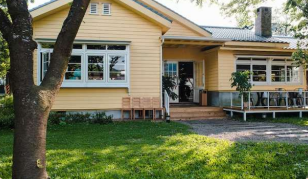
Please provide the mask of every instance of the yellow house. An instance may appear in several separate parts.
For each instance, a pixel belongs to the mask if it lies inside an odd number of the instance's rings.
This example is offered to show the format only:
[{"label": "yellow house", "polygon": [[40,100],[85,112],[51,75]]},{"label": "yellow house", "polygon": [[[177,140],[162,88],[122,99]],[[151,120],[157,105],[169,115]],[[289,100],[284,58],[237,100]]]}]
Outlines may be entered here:
[{"label": "yellow house", "polygon": [[[220,106],[224,105],[225,92],[235,91],[230,86],[231,73],[237,71],[248,70],[253,72],[251,79],[254,91],[269,91],[281,88],[288,90],[293,90],[297,88],[306,88],[306,80],[304,70],[293,65],[290,58],[292,53],[296,48],[296,40],[288,37],[275,37],[268,32],[271,27],[271,9],[266,7],[259,8],[256,23],[256,32],[242,28],[199,26],[153,0],[92,0],[83,21],[76,38],[72,54],[62,87],[53,107],[54,111],[84,111],[99,110],[112,111],[114,115],[119,115],[123,97],[159,97],[163,102],[162,75],[169,75],[176,79],[178,86],[174,91],[180,97],[170,103],[199,103],[199,90],[208,90],[208,106]],[[54,0],[31,10],[33,18],[34,36],[39,45],[35,55],[35,72],[34,77],[39,85],[48,68],[50,56],[53,50],[53,44],[69,11],[69,3],[73,0]]]}]

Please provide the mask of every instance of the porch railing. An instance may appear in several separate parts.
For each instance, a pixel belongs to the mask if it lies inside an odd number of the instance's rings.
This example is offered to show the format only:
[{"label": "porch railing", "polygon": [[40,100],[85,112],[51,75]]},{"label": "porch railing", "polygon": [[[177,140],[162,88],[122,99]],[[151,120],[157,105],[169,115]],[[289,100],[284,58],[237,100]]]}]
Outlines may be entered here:
[{"label": "porch railing", "polygon": [[[233,108],[239,108],[242,110],[261,109],[262,107],[262,109],[266,108],[269,110],[274,108],[277,109],[284,109],[288,110],[289,109],[300,108],[306,110],[308,110],[308,104],[307,106],[308,98],[308,91],[298,90],[294,90],[296,91],[254,91],[244,92],[247,97],[246,101],[244,98],[244,94],[243,93],[240,97],[238,92],[229,92],[230,94],[230,107]],[[227,105],[223,106],[227,107]]]},{"label": "porch railing", "polygon": [[164,106],[166,111],[166,115],[169,116],[170,116],[170,98],[167,92],[165,90],[164,93]]}]

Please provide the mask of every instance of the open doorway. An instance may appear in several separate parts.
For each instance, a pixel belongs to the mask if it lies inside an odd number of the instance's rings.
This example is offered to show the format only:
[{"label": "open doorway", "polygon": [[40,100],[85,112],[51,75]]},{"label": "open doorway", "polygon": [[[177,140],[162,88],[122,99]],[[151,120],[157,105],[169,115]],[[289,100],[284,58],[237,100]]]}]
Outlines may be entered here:
[{"label": "open doorway", "polygon": [[194,95],[194,66],[193,62],[179,62],[179,102],[182,103],[193,103]]}]

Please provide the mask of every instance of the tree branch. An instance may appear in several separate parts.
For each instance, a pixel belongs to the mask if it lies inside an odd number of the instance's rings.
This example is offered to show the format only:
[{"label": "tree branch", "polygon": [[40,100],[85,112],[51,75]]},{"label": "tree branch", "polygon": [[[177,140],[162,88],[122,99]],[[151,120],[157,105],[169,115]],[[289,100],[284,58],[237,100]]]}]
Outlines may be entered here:
[{"label": "tree branch", "polygon": [[70,57],[74,41],[85,14],[90,1],[91,0],[74,0],[71,6],[71,8],[67,18],[66,19],[58,36],[54,49],[51,59],[51,62],[47,72],[41,84],[41,86],[50,90],[58,90],[61,85],[68,65],[69,57]]},{"label": "tree branch", "polygon": [[11,37],[12,36],[11,32],[12,28],[12,24],[7,15],[3,10],[3,9],[0,8],[0,30],[5,40],[8,41]]}]

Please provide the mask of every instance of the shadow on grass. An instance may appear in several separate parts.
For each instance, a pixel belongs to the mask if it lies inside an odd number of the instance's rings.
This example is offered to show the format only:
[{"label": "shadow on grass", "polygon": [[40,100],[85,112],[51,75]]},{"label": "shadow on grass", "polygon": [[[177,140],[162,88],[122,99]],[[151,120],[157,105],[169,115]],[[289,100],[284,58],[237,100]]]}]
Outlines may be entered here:
[{"label": "shadow on grass", "polygon": [[[308,146],[296,146],[283,144],[253,143],[236,143],[208,138],[190,133],[186,126],[176,123],[167,124],[163,123],[137,122],[131,122],[129,123],[117,123],[113,125],[100,126],[98,125],[77,125],[57,127],[50,128],[48,134],[48,171],[51,178],[145,178],[293,178],[306,176],[308,169]],[[0,153],[0,178],[10,178],[10,162],[11,152],[7,147],[4,153]],[[0,145],[3,139],[0,136]],[[10,133],[5,135],[12,137]]]}]

